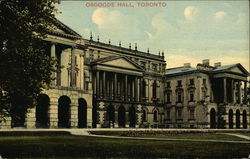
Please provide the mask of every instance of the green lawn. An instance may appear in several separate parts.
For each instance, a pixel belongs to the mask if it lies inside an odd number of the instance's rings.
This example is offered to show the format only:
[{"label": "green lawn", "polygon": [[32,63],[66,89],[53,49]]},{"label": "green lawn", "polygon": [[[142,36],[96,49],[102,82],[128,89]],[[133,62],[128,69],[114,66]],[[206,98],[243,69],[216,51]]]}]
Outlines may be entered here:
[{"label": "green lawn", "polygon": [[15,135],[8,134],[0,135],[0,153],[2,157],[11,158],[81,158],[85,157],[96,158],[103,158],[108,157],[119,158],[123,157],[130,158],[191,158],[232,158],[247,157],[249,154],[250,144],[228,143],[198,142],[168,141],[147,141],[141,140],[119,139],[100,138],[96,137],[74,136],[70,135],[67,133],[49,133],[49,137],[47,133],[30,133],[26,134],[23,132]]}]

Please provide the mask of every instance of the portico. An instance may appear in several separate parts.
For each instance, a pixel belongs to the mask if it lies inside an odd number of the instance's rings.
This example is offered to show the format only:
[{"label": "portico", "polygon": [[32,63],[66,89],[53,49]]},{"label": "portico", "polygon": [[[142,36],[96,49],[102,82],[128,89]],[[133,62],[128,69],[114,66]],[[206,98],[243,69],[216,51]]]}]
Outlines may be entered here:
[{"label": "portico", "polygon": [[[127,120],[126,121],[126,125],[128,126],[130,121],[133,117],[131,115],[132,110],[136,108],[141,102],[141,91],[142,79],[144,70],[139,66],[135,63],[129,59],[125,57],[120,57],[114,56],[116,57],[111,57],[100,59],[91,63],[92,68],[93,72],[93,82],[94,80],[93,87],[94,85],[93,91],[95,103],[97,104],[97,111],[103,119],[97,122],[98,127],[105,126],[105,122],[109,124],[112,119],[113,125],[109,125],[106,127],[117,127],[123,125],[118,123],[118,121],[122,121],[119,117],[125,116]],[[125,115],[121,111],[124,109],[120,107],[124,107],[125,111]],[[114,118],[112,117],[107,117],[113,114]],[[114,114],[111,110],[114,109]],[[104,107],[102,104],[99,103],[104,103]]]}]

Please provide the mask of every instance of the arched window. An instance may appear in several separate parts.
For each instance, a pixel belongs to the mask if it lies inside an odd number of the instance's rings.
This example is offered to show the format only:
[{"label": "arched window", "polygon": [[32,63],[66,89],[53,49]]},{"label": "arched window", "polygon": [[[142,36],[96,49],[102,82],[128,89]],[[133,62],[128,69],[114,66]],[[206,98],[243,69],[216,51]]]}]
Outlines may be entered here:
[{"label": "arched window", "polygon": [[214,108],[213,107],[210,111],[210,128],[216,128],[216,112]]},{"label": "arched window", "polygon": [[241,124],[240,117],[240,112],[238,108],[236,111],[236,128],[239,129]]},{"label": "arched window", "polygon": [[247,114],[246,110],[244,110],[242,116],[243,114],[243,128],[246,129],[247,127],[247,123],[248,125],[247,120]]}]

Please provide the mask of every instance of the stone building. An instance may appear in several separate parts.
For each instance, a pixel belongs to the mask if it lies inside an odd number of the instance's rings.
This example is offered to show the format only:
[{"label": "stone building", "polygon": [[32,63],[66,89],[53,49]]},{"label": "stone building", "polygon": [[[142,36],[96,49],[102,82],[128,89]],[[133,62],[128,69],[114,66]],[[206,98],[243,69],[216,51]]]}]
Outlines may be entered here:
[{"label": "stone building", "polygon": [[195,68],[191,67],[189,62],[182,67],[166,69],[164,95],[165,93],[165,122],[168,127],[203,128],[245,128],[249,127],[249,104],[246,99],[247,95],[247,78],[249,74],[243,67],[241,64],[237,64],[221,66],[221,63],[217,63],[213,66],[209,66],[209,60],[203,60],[203,64],[198,64]]},{"label": "stone building", "polygon": [[118,45],[112,45],[110,41],[107,43],[100,42],[98,36],[95,41],[92,36],[88,40],[83,38],[77,33],[59,21],[55,19],[55,29],[44,39],[50,46],[48,53],[58,61],[58,65],[57,72],[52,74],[54,80],[51,85],[50,89],[43,90],[42,94],[37,97],[37,104],[34,108],[29,110],[27,114],[18,119],[10,117],[0,123],[0,128],[22,127],[33,128],[59,128],[112,127],[116,128],[121,127],[125,128],[132,127],[158,127],[165,128],[169,127],[214,128],[244,128],[249,127],[249,106],[244,100],[246,89],[242,90],[241,82],[246,87],[248,72],[239,64],[228,66],[219,66],[213,67],[209,65],[208,60],[194,68],[187,64],[185,66],[166,70],[166,63],[163,52],[156,55],[149,52],[138,51],[136,43],[128,48],[122,47],[121,41]]},{"label": "stone building", "polygon": [[[130,43],[129,48],[124,48],[120,42],[117,46],[113,45],[100,42],[99,38],[94,41],[91,35],[89,40],[85,39],[68,27],[59,21],[55,20],[55,30],[49,34],[45,40],[52,45],[48,51],[59,63],[58,71],[53,74],[54,80],[50,89],[44,90],[42,94],[38,96],[36,107],[32,109],[24,116],[20,119],[8,118],[0,124],[1,128],[20,127],[34,128],[36,127],[47,128],[68,128],[101,127],[139,127],[139,125],[155,125],[162,124],[164,115],[163,104],[163,87],[164,89],[163,77],[166,65],[164,58],[164,54],[154,55],[149,52],[142,52],[138,50],[136,44],[133,49]],[[141,120],[144,114],[143,121]]]}]

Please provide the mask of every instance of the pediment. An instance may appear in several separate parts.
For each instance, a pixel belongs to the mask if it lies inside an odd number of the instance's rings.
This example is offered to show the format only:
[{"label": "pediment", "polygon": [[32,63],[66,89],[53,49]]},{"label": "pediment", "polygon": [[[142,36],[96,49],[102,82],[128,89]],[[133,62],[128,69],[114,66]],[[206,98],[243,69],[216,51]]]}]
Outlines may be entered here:
[{"label": "pediment", "polygon": [[52,21],[53,22],[52,29],[54,31],[50,32],[53,33],[57,35],[72,37],[79,38],[82,36],[80,35],[72,29],[57,19],[55,18],[53,18]]},{"label": "pediment", "polygon": [[235,73],[244,74],[244,72],[240,69],[238,67],[234,67],[229,70],[230,71]]},{"label": "pediment", "polygon": [[129,71],[130,70],[132,70],[142,72],[144,71],[138,64],[131,60],[126,57],[116,56],[110,56],[112,57],[107,57],[99,59],[93,62],[92,61],[92,65],[103,66],[111,68],[117,68]]},{"label": "pediment", "polygon": [[229,71],[235,73],[245,75],[249,76],[247,75],[249,75],[248,71],[240,64],[237,64],[237,65],[229,69]]},{"label": "pediment", "polygon": [[123,58],[118,58],[120,59],[117,59],[109,61],[103,63],[101,64],[117,67],[118,66],[119,67],[133,69],[138,69],[135,65]]}]

